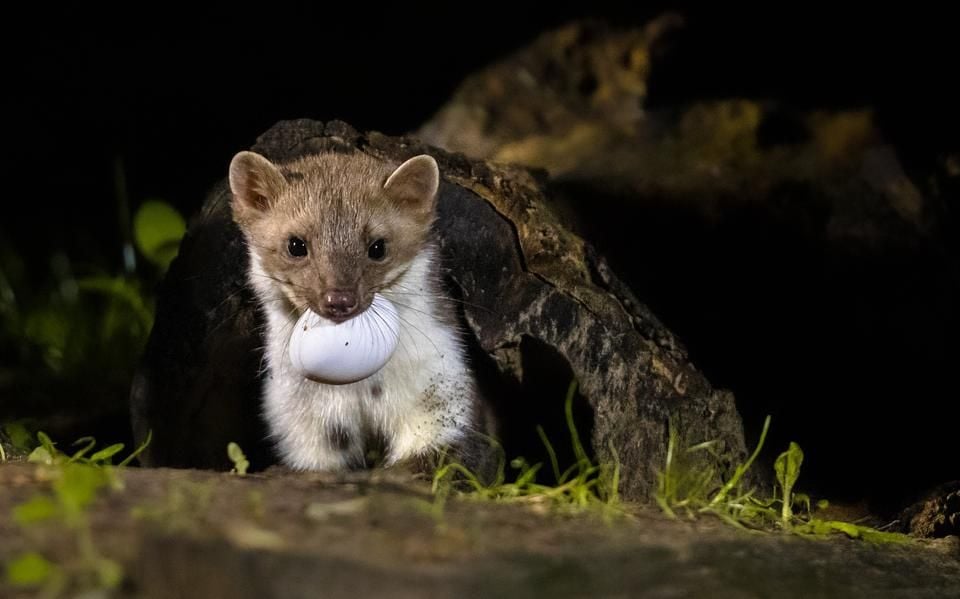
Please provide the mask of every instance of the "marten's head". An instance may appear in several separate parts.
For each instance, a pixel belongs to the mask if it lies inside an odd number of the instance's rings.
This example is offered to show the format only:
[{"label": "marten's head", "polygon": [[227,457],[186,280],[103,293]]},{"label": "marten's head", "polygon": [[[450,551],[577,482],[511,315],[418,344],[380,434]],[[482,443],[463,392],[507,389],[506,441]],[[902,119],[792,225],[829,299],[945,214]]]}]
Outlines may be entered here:
[{"label": "marten's head", "polygon": [[363,154],[324,154],[305,157],[288,164],[276,165],[254,152],[240,152],[233,158],[229,170],[233,215],[251,248],[253,275],[263,277],[266,285],[274,285],[299,314],[307,308],[332,321],[342,322],[369,308],[374,293],[391,286],[423,248],[429,237],[439,182],[437,161],[425,154],[411,158],[395,169]]}]

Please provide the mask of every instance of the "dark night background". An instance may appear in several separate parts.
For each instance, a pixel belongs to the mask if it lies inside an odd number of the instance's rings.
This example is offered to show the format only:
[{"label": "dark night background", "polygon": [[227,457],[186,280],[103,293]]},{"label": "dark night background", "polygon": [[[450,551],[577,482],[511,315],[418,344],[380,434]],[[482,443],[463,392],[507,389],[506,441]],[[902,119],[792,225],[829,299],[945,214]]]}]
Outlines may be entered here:
[{"label": "dark night background", "polygon": [[[807,7],[795,10],[714,8],[705,10],[650,3],[583,3],[494,4],[450,3],[428,7],[403,2],[384,8],[358,3],[333,8],[326,3],[281,6],[263,3],[256,8],[195,6],[190,10],[53,8],[5,19],[3,42],[5,92],[3,162],[7,185],[0,227],[2,247],[16,251],[28,266],[30,280],[39,288],[49,283],[51,255],[62,249],[78,269],[91,262],[120,271],[122,238],[115,188],[115,161],[122,161],[131,206],[149,198],[163,198],[188,215],[198,209],[208,188],[225,175],[230,158],[278,120],[294,118],[343,119],[359,129],[402,135],[426,121],[468,74],[524,45],[541,32],[580,17],[604,17],[621,26],[638,25],[672,7],[686,16],[687,28],[654,71],[648,106],[667,106],[711,98],[771,98],[801,108],[875,107],[882,131],[914,180],[927,180],[943,157],[960,149],[960,96],[956,91],[956,31],[947,15],[903,6],[856,11]],[[910,446],[929,434],[909,418],[910,430],[896,428],[901,413],[915,398],[899,395],[908,380],[928,380],[916,388],[931,419],[956,418],[957,391],[947,371],[956,367],[954,351],[931,363],[904,361],[905,372],[877,371],[876,376],[894,378],[889,395],[856,400],[872,414],[866,421],[877,430],[876,443]],[[931,484],[959,474],[955,441],[952,454],[925,455],[926,465],[906,460],[888,467],[919,472],[911,485]],[[777,443],[798,437],[816,457],[816,436],[803,439],[803,429],[826,409],[814,400],[809,411],[795,410],[778,421]],[[730,387],[740,398],[750,383],[731,376],[689,342],[694,360],[717,385]],[[857,498],[843,471],[829,471],[830,456],[821,455],[810,469],[823,468],[822,487]],[[866,489],[883,486],[880,467],[853,479]],[[854,410],[836,409],[842,416],[835,433],[858,426]],[[944,225],[952,230],[957,197],[954,192],[944,207]],[[833,448],[862,451],[865,436],[859,433],[848,445],[834,443]],[[729,355],[750,354],[736,339],[727,339]],[[671,314],[665,320],[683,334],[682,315]],[[767,412],[754,403],[749,417]],[[956,248],[949,244],[948,257],[955,264]],[[748,432],[755,432],[757,421],[747,421]]]}]

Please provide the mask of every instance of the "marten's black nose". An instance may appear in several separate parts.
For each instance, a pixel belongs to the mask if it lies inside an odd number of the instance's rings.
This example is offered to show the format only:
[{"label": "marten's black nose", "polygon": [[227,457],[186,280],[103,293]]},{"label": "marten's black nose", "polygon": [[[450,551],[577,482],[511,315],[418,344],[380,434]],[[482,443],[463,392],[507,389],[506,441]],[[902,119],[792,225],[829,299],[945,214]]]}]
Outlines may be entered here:
[{"label": "marten's black nose", "polygon": [[357,295],[354,291],[342,290],[330,290],[324,296],[324,303],[323,307],[324,315],[334,320],[344,320],[355,313],[358,307],[358,300]]}]

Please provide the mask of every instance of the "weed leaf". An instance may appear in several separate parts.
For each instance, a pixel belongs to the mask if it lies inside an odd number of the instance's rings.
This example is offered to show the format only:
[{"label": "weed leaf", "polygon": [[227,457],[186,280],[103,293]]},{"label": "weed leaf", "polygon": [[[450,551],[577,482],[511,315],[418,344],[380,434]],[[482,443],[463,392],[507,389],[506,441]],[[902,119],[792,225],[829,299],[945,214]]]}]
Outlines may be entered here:
[{"label": "weed leaf", "polygon": [[8,422],[3,425],[4,431],[12,444],[17,450],[25,452],[33,449],[35,445],[33,437],[23,422],[18,420]]},{"label": "weed leaf", "polygon": [[94,453],[89,459],[92,462],[106,462],[116,454],[124,449],[124,443],[117,443]]},{"label": "weed leaf", "polygon": [[249,462],[239,445],[234,442],[229,442],[227,446],[227,452],[229,459],[234,463],[234,469],[231,471],[243,476],[246,474],[249,467]]},{"label": "weed leaf", "polygon": [[28,462],[49,465],[53,464],[54,457],[47,448],[43,446],[39,446],[33,450],[27,458]]},{"label": "weed leaf", "polygon": [[28,552],[9,562],[6,567],[6,579],[12,586],[29,587],[39,586],[51,578],[55,571],[56,567],[41,555],[35,552]]},{"label": "weed leaf", "polygon": [[14,521],[21,525],[25,525],[49,519],[58,515],[58,511],[57,506],[51,498],[42,495],[38,495],[25,502],[14,507],[13,512],[13,517]]},{"label": "weed leaf", "polygon": [[186,230],[186,225],[182,216],[171,206],[163,201],[155,200],[150,200],[143,203],[134,217],[134,236],[137,247],[149,261],[160,268],[165,270],[176,255],[178,250],[179,242]]},{"label": "weed leaf", "polygon": [[775,462],[774,467],[777,479],[783,489],[792,489],[799,476],[800,468],[804,457],[801,448],[795,442],[791,442],[789,446],[788,450],[779,455]]}]

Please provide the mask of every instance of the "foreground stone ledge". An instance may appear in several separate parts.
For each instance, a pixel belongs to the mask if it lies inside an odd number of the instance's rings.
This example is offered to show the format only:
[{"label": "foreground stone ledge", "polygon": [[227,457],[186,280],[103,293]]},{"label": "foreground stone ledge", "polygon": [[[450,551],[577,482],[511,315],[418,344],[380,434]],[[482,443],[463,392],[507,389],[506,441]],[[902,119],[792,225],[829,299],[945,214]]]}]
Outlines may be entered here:
[{"label": "foreground stone ledge", "polygon": [[[837,537],[820,541],[775,534],[748,534],[709,519],[694,523],[671,521],[646,508],[628,508],[629,515],[607,522],[595,515],[567,516],[552,514],[541,505],[504,504],[452,499],[438,512],[424,484],[399,474],[365,474],[342,478],[274,472],[243,477],[222,473],[168,469],[129,469],[119,473],[123,490],[102,492],[89,511],[94,541],[100,553],[123,563],[126,580],[118,597],[357,597],[379,592],[392,597],[537,596],[750,597],[901,598],[947,597],[960,595],[960,546],[955,538],[905,545],[872,545]],[[7,517],[0,518],[0,563],[30,549],[58,563],[75,555],[73,534],[59,526],[21,529]],[[4,464],[0,466],[0,513],[9,514],[13,506],[49,489],[49,479],[33,464]],[[0,597],[18,597],[14,590],[0,585]]]}]

